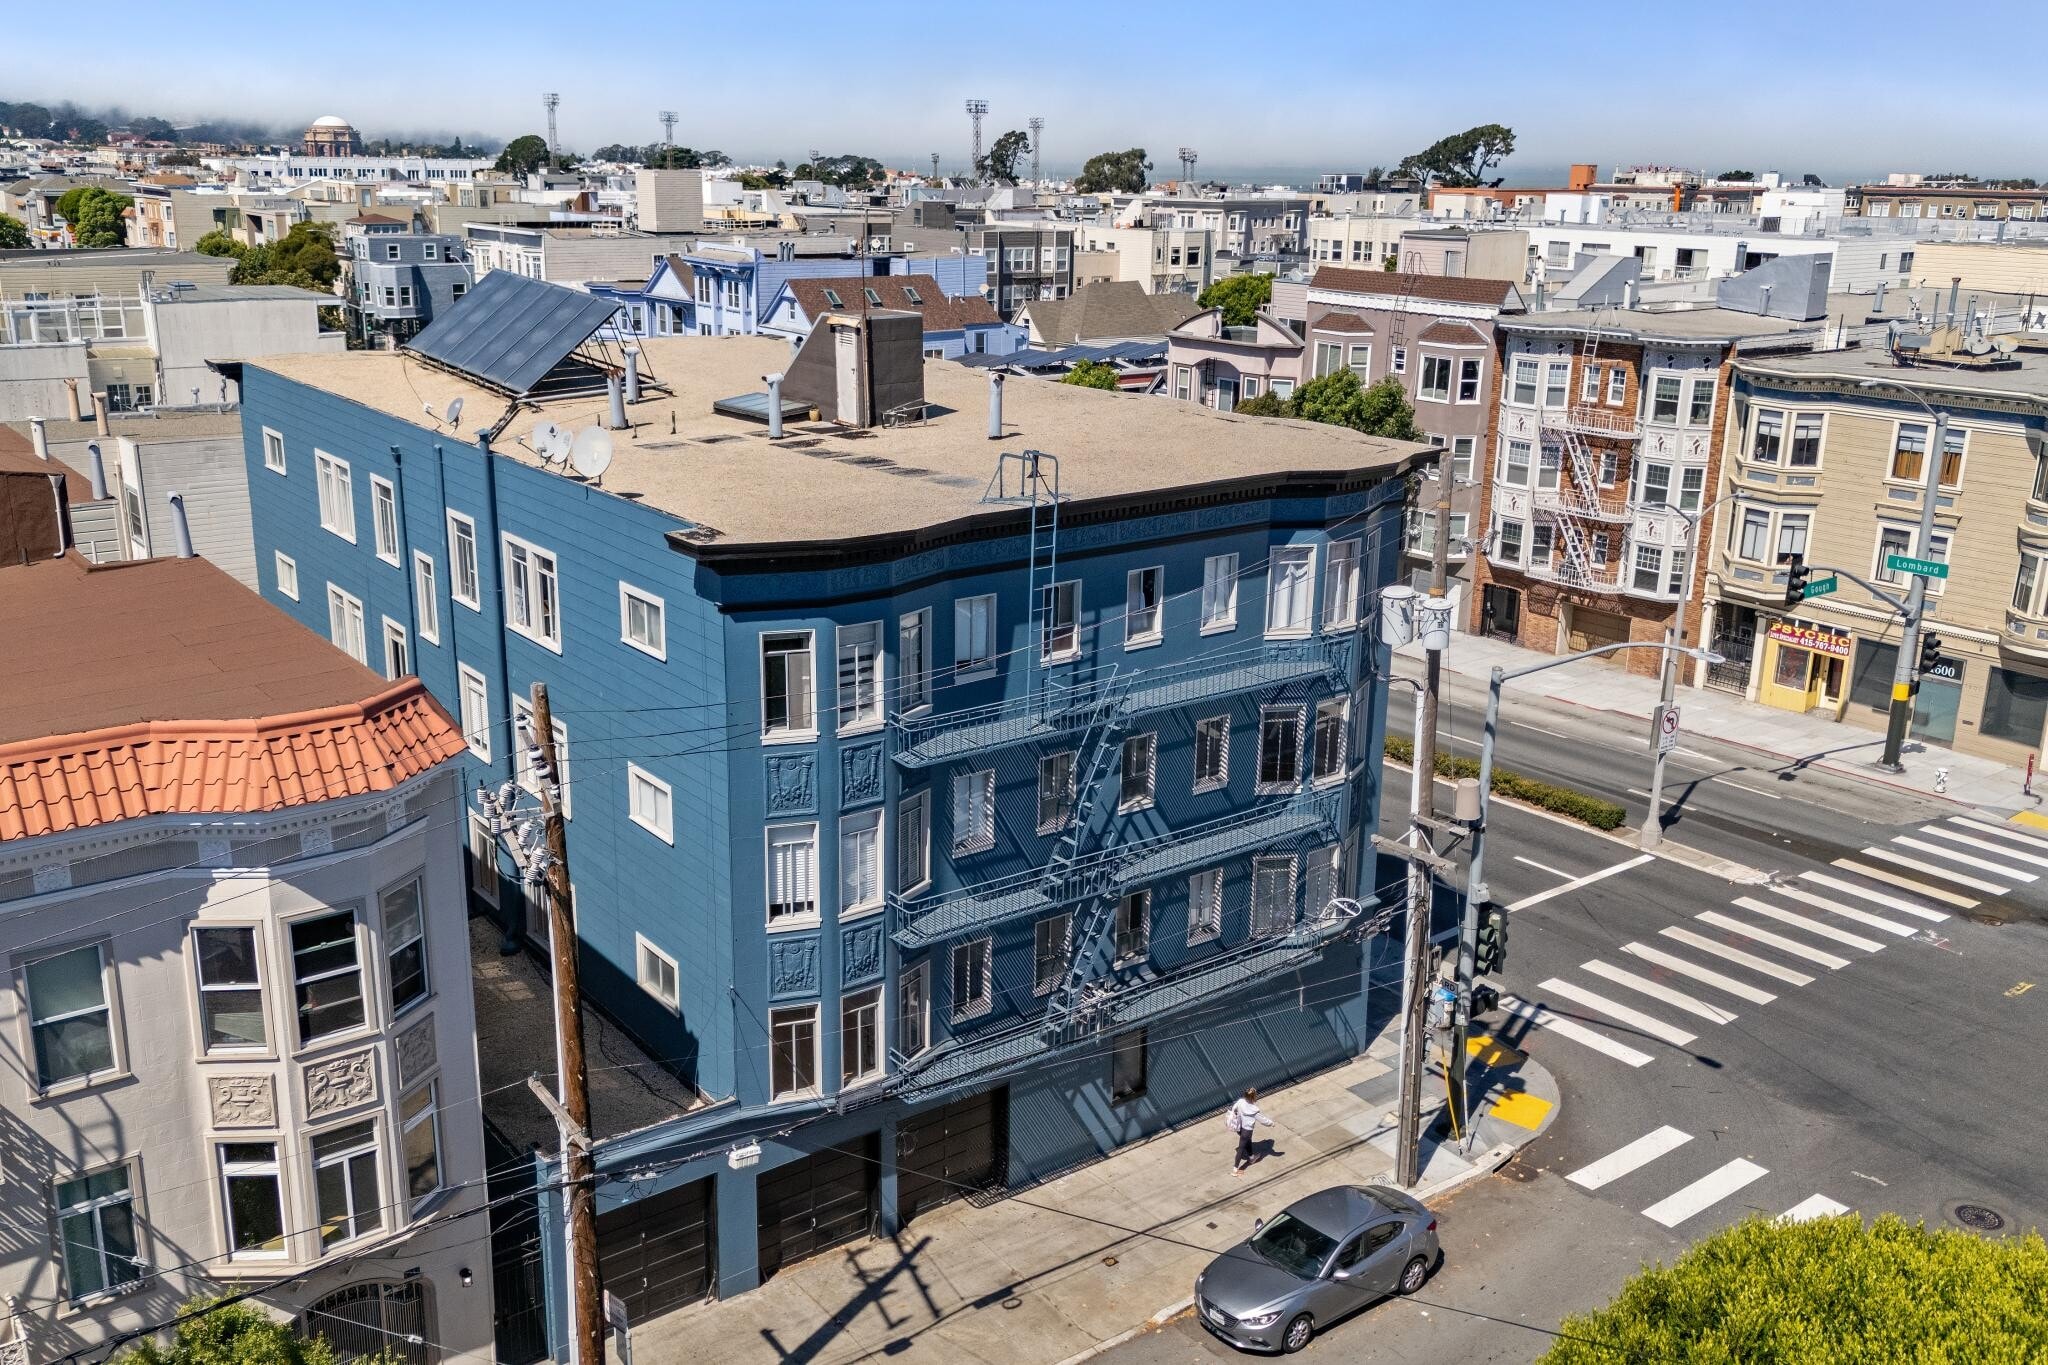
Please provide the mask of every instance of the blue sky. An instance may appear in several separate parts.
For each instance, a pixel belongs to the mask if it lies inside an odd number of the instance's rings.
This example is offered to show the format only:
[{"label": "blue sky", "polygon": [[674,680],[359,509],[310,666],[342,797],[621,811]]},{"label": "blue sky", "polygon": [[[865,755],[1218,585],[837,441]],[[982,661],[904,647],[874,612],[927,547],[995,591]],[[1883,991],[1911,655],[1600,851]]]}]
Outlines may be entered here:
[{"label": "blue sky", "polygon": [[[177,118],[219,113],[302,125],[319,114],[339,113],[371,135],[433,129],[511,136],[542,127],[541,91],[560,91],[562,142],[573,149],[659,139],[658,109],[678,111],[677,142],[751,159],[800,161],[810,148],[870,154],[897,165],[964,167],[969,152],[965,97],[988,99],[987,137],[1044,116],[1047,167],[1070,170],[1095,150],[1143,145],[1163,167],[1190,144],[1209,173],[1388,166],[1442,134],[1485,121],[1514,127],[1519,149],[1505,170],[1515,182],[1547,181],[1573,160],[1812,171],[1832,179],[1905,168],[2048,177],[2032,58],[2048,35],[2044,0],[1977,0],[1965,6],[1882,0],[1729,0],[1675,7],[1655,0],[1366,4],[1345,0],[1277,7],[1184,0],[1165,6],[1037,0],[1029,5],[883,2],[658,5],[637,0],[489,0],[484,4],[251,5],[225,0],[166,24],[163,5],[106,0],[93,6],[20,5],[8,20],[0,97],[111,103]],[[80,25],[128,38],[100,47]]]}]

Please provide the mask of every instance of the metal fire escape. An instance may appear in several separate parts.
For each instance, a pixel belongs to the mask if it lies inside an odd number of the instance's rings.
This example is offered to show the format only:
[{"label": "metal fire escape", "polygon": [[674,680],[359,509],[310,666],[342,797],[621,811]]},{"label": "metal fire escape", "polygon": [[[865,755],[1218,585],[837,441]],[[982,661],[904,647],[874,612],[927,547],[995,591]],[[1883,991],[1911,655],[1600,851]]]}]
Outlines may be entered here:
[{"label": "metal fire escape", "polygon": [[[1625,567],[1626,533],[1631,517],[1627,496],[1603,488],[1599,454],[1587,445],[1587,436],[1634,441],[1640,430],[1635,410],[1604,407],[1598,390],[1590,402],[1585,397],[1587,379],[1598,359],[1599,329],[1597,320],[1588,324],[1580,340],[1575,370],[1567,376],[1566,403],[1562,406],[1540,405],[1534,508],[1554,524],[1556,564],[1531,564],[1532,573],[1569,586],[1610,591],[1619,589]],[[1544,488],[1546,470],[1555,469],[1556,487]],[[1603,534],[1607,540],[1604,559],[1595,542]]]}]

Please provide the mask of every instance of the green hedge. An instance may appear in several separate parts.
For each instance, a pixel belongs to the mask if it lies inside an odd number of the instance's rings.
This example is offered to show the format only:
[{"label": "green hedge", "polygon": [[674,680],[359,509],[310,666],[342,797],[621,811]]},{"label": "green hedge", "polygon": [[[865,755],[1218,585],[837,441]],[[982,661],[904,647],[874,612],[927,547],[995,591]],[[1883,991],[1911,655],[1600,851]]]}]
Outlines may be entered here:
[{"label": "green hedge", "polygon": [[[1491,792],[1561,814],[1602,830],[1614,830],[1626,820],[1626,809],[1606,800],[1496,767],[1491,776]],[[1440,751],[1437,761],[1437,774],[1451,779],[1478,778],[1478,760]],[[1385,756],[1403,764],[1413,765],[1413,743],[1404,737],[1388,736],[1385,741]]]}]

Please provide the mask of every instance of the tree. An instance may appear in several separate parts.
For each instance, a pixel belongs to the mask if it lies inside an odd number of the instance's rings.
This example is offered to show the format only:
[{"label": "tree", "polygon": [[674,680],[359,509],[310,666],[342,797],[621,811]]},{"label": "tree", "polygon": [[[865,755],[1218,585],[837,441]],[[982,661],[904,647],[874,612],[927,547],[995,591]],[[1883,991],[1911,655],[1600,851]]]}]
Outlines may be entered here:
[{"label": "tree", "polygon": [[985,181],[1014,182],[1018,177],[1018,162],[1030,149],[1030,135],[1024,131],[1012,130],[999,136],[988,152],[976,165],[976,174]]},{"label": "tree", "polygon": [[129,120],[128,130],[138,136],[148,140],[174,142],[178,140],[176,128],[169,122],[159,117],[143,116]]},{"label": "tree", "polygon": [[1406,158],[1398,169],[1398,173],[1416,176],[1427,185],[1438,184],[1450,187],[1475,187],[1483,184],[1487,173],[1494,165],[1513,153],[1515,144],[1513,130],[1499,124],[1485,124],[1445,137],[1425,149]]},{"label": "tree", "polygon": [[246,246],[232,237],[225,230],[216,228],[208,232],[198,239],[193,248],[198,253],[212,256],[241,258],[249,251]]},{"label": "tree", "polygon": [[1203,308],[1221,307],[1223,325],[1237,327],[1253,325],[1258,310],[1270,302],[1274,276],[1270,274],[1238,274],[1216,280],[1198,294],[1197,305]]},{"label": "tree", "polygon": [[25,225],[21,220],[11,215],[0,213],[0,249],[22,249],[29,246],[30,238]]},{"label": "tree", "polygon": [[8,105],[0,110],[0,124],[19,130],[20,136],[37,138],[50,136],[54,118],[47,108],[38,104],[24,102]]},{"label": "tree", "polygon": [[1414,412],[1396,380],[1390,376],[1366,389],[1354,371],[1344,367],[1300,385],[1291,399],[1294,416],[1327,424],[1345,426],[1372,436],[1403,440],[1421,440],[1421,435],[1414,421]]},{"label": "tree", "polygon": [[1075,191],[1086,194],[1109,193],[1142,193],[1147,187],[1152,166],[1143,148],[1132,148],[1119,152],[1106,152],[1090,157],[1075,181]]},{"label": "tree", "polygon": [[526,134],[513,139],[501,152],[493,168],[498,171],[522,176],[549,164],[549,149],[545,139],[536,134]]},{"label": "tree", "polygon": [[[147,1338],[116,1359],[116,1365],[334,1365],[336,1352],[324,1336],[308,1338],[297,1335],[286,1325],[248,1302],[212,1305],[204,1298],[188,1301],[181,1312],[188,1316],[175,1327],[169,1347]],[[353,1358],[362,1365],[397,1365],[397,1358],[386,1351]]]},{"label": "tree", "polygon": [[1756,178],[1754,171],[1738,169],[1724,171],[1715,177],[1716,180],[1724,182],[1753,182]]},{"label": "tree", "polygon": [[1106,363],[1092,360],[1081,360],[1061,379],[1062,383],[1104,390],[1114,390],[1118,388],[1118,374],[1114,367]]},{"label": "tree", "polygon": [[229,279],[235,284],[278,284],[322,291],[329,291],[340,273],[340,262],[334,250],[332,224],[309,222],[295,223],[282,240],[243,250]]},{"label": "tree", "polygon": [[1854,1214],[1795,1223],[1752,1218],[1696,1244],[1669,1267],[1655,1266],[1634,1275],[1608,1307],[1564,1319],[1560,1339],[1541,1359],[1540,1365],[1614,1365],[1618,1362],[1683,1361],[1696,1365],[1773,1361],[1842,1365],[1873,1361],[2016,1361],[2048,1358],[2048,1246],[2037,1233],[1999,1239],[1912,1224],[1887,1214],[1868,1227]]},{"label": "tree", "polygon": [[1238,402],[1233,410],[1244,415],[1271,417],[1288,417],[1293,415],[1288,402],[1267,391]]},{"label": "tree", "polygon": [[56,201],[56,211],[70,227],[75,244],[81,247],[105,247],[122,246],[125,242],[125,223],[122,215],[132,204],[132,198],[114,193],[100,186],[80,186],[67,191]]}]

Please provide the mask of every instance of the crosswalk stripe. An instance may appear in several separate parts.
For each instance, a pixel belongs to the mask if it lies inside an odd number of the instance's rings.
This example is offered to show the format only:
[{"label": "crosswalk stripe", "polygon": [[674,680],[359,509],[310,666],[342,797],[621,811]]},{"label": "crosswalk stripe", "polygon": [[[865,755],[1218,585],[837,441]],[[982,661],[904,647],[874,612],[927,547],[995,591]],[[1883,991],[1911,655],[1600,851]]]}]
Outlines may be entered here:
[{"label": "crosswalk stripe", "polygon": [[2023,882],[2038,881],[2038,874],[1983,858],[1953,850],[1943,845],[1900,834],[1890,842],[1929,855]]},{"label": "crosswalk stripe", "polygon": [[1560,1016],[1541,1006],[1511,996],[1502,998],[1502,1007],[1510,1014],[1635,1067],[1643,1066],[1655,1059],[1650,1055],[1618,1042],[1597,1031]]},{"label": "crosswalk stripe", "polygon": [[[1837,858],[1834,865],[1862,876],[1939,900],[1962,909],[1968,909],[1980,904],[1978,900],[1922,884],[1915,880],[1883,869],[1871,867],[1846,858]],[[1948,919],[1949,915],[1890,898],[1879,892],[1818,874],[1809,872],[1801,874],[1806,877],[1922,917],[1938,921]]]},{"label": "crosswalk stripe", "polygon": [[1707,911],[1695,916],[1698,920],[1757,942],[1771,946],[1790,955],[1836,970],[1847,965],[1850,960],[1815,948],[1713,911]]},{"label": "crosswalk stripe", "polygon": [[1920,831],[1921,835],[1959,844],[2037,867],[2048,868],[2048,858],[2010,848],[1970,833],[1936,826],[1925,826]]},{"label": "crosswalk stripe", "polygon": [[1795,1223],[1849,1212],[1849,1207],[1825,1196],[1817,1193],[1780,1215],[1781,1220]]},{"label": "crosswalk stripe", "polygon": [[1736,1018],[1735,1014],[1685,993],[1598,960],[1582,963],[1582,970],[1669,1004],[1717,1024],[1725,1024]]},{"label": "crosswalk stripe", "polygon": [[1748,897],[1735,899],[1734,904],[1808,932],[1820,937],[1868,952],[1876,952],[1884,946],[1881,942],[1867,938],[1819,921],[1807,916]]},{"label": "crosswalk stripe", "polygon": [[1775,995],[1642,943],[1633,942],[1622,946],[1622,951],[1713,986],[1729,994],[1760,1004],[1766,1004],[1776,999]]},{"label": "crosswalk stripe", "polygon": [[2004,895],[2010,888],[1968,876],[1950,869],[1902,856],[1880,847],[1868,847],[1861,851],[1863,856],[1875,858],[1991,894]]},{"label": "crosswalk stripe", "polygon": [[1567,1180],[1589,1190],[1603,1187],[1692,1140],[1691,1135],[1666,1124],[1566,1176]]},{"label": "crosswalk stripe", "polygon": [[1767,1169],[1745,1159],[1738,1159],[1730,1162],[1642,1211],[1644,1216],[1669,1228],[1678,1225],[1768,1174]]},{"label": "crosswalk stripe", "polygon": [[1660,930],[1660,934],[1698,949],[1748,967],[1765,975],[1796,985],[1809,984],[1815,978],[1724,944],[1681,927],[1667,927]]},{"label": "crosswalk stripe", "polygon": [[1695,1040],[1696,1035],[1600,995],[1555,978],[1539,983],[1538,989],[1546,994],[1570,1000],[1647,1035],[1681,1047]]},{"label": "crosswalk stripe", "polygon": [[1950,817],[1952,822],[1968,824],[2011,840],[2021,846],[2048,852],[2048,841],[2009,823],[1991,821],[1971,816]]},{"label": "crosswalk stripe", "polygon": [[1792,885],[1777,885],[1772,888],[1776,894],[1822,909],[1836,915],[1900,937],[1906,937],[1918,932],[1914,927],[1826,898]]}]

